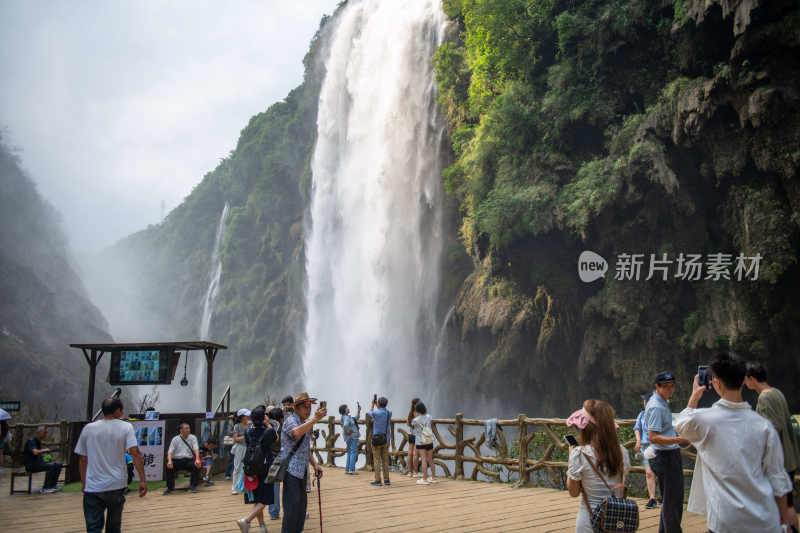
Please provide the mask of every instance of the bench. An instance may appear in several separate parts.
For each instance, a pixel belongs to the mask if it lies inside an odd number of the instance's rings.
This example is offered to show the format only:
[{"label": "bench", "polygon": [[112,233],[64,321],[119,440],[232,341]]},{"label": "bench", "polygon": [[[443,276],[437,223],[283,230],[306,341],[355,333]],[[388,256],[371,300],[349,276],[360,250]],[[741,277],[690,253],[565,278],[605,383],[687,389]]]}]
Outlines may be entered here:
[{"label": "bench", "polygon": [[[12,472],[10,480],[10,495],[18,493],[23,493],[32,494],[32,476],[33,474],[26,471],[20,472]],[[15,490],[14,487],[15,483],[15,479],[19,477],[24,477],[27,476],[28,480],[28,485],[27,490]]]},{"label": "bench", "polygon": [[[23,493],[32,494],[32,479],[33,473],[28,472],[26,469],[22,471],[14,472],[11,473],[10,484],[10,490],[9,494],[11,495]],[[21,477],[28,477],[28,483],[27,490],[24,489],[20,490],[15,490],[15,480]],[[66,477],[67,465],[64,465],[61,472],[64,476],[64,479],[59,479],[58,483],[66,483]]]}]

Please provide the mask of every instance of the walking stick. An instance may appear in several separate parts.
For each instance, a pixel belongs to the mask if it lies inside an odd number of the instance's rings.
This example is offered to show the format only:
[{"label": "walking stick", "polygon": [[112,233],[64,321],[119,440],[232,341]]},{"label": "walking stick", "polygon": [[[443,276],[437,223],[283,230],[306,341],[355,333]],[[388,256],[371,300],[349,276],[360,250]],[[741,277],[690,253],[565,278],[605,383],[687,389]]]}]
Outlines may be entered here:
[{"label": "walking stick", "polygon": [[317,480],[318,496],[318,501],[320,520],[320,533],[322,533],[323,529],[322,518],[322,509],[321,494],[321,490],[320,483],[321,479],[318,474],[317,476]]}]

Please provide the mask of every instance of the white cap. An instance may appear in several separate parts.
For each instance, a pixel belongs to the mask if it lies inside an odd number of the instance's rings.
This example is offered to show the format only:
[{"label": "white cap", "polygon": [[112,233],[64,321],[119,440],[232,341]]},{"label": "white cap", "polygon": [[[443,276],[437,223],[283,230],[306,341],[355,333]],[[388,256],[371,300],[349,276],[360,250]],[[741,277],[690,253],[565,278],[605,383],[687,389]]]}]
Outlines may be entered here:
[{"label": "white cap", "polygon": [[251,411],[245,408],[243,408],[237,411],[237,416],[251,416]]}]

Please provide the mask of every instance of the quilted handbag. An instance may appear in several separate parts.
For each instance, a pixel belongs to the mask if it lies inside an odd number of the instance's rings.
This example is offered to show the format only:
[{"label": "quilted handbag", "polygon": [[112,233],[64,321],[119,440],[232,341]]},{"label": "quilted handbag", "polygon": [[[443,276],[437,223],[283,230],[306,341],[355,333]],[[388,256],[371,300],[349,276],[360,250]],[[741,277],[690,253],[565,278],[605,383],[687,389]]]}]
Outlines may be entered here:
[{"label": "quilted handbag", "polygon": [[637,503],[633,500],[625,498],[626,494],[626,486],[618,484],[611,488],[589,457],[583,454],[587,461],[612,494],[592,509],[588,501],[586,494],[582,491],[584,502],[591,516],[591,523],[594,533],[630,533],[638,530],[639,522],[639,512]]}]

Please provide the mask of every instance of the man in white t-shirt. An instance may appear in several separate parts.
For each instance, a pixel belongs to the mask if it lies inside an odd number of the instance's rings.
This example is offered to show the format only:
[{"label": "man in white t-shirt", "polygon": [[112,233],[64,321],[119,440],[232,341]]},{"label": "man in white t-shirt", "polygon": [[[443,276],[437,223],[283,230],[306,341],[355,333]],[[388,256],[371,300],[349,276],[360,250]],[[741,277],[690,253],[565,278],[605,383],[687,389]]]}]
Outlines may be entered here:
[{"label": "man in white t-shirt", "polygon": [[[680,436],[689,440],[697,450],[697,462],[687,511],[706,515],[709,532],[721,533],[757,532],[762,533],[781,533],[781,524],[792,525],[796,519],[794,510],[788,506],[786,494],[792,491],[792,484],[784,468],[783,454],[778,434],[770,422],[756,413],[742,397],[742,389],[746,371],[745,362],[726,354],[721,354],[711,363],[712,385],[720,398],[711,408],[696,408],[707,387],[700,384],[698,374],[694,379],[692,395],[675,428]],[[698,479],[702,488],[701,494],[694,494],[699,490]]]},{"label": "man in white t-shirt", "polygon": [[131,457],[140,476],[139,496],[143,497],[147,491],[142,455],[138,447],[133,426],[129,423],[122,420],[123,404],[118,398],[108,398],[103,401],[102,406],[103,418],[84,427],[80,435],[74,452],[79,456],[79,465],[84,496],[83,503],[87,533],[102,533],[104,524],[106,533],[119,533],[121,529],[122,512],[125,500],[124,492],[127,482],[126,451]]}]

